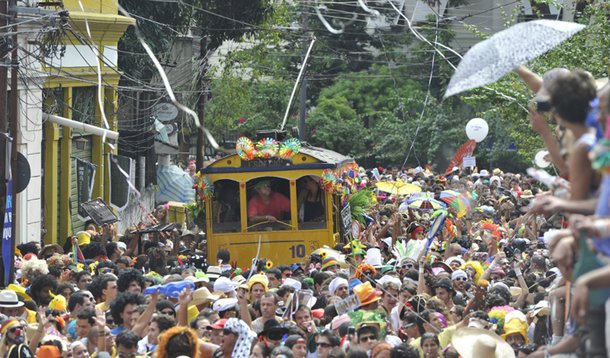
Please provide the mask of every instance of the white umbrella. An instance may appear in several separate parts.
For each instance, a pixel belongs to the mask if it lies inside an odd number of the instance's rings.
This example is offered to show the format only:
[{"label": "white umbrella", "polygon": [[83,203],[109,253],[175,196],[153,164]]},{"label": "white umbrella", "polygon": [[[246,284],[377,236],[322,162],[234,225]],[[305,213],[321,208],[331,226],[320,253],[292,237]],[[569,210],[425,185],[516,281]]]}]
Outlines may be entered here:
[{"label": "white umbrella", "polygon": [[496,34],[472,47],[463,57],[449,83],[444,98],[460,93],[467,90],[479,87],[495,82],[520,65],[524,64],[555,47],[583,29],[584,25],[569,22],[550,20],[535,20],[517,24]]},{"label": "white umbrella", "polygon": [[173,201],[185,203],[195,201],[195,191],[192,187],[194,183],[193,179],[185,172],[176,165],[167,165],[159,164],[157,167],[157,182],[159,187],[159,191],[156,196],[156,202],[162,202]]}]

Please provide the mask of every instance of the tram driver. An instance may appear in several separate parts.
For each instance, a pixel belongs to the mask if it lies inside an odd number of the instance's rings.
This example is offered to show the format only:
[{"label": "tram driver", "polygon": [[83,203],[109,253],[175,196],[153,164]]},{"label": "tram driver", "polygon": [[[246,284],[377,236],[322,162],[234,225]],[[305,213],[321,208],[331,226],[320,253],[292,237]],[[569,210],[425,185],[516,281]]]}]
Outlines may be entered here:
[{"label": "tram driver", "polygon": [[256,193],[248,202],[248,221],[251,223],[267,222],[274,223],[283,219],[290,214],[290,200],[282,194],[272,191],[270,180],[262,180],[253,185]]}]

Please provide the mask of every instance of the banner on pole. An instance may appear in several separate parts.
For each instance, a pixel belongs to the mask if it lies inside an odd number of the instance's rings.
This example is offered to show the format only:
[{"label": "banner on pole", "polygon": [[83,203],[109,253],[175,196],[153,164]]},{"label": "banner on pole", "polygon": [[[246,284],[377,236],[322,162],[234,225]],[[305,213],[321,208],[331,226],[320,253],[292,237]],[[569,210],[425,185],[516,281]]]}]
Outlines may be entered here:
[{"label": "banner on pole", "polygon": [[9,174],[7,186],[6,205],[3,228],[2,241],[2,257],[4,273],[4,287],[8,287],[12,266],[12,248],[13,244],[12,227],[12,207],[13,209],[12,200],[13,202],[12,193],[12,178],[9,168]]}]

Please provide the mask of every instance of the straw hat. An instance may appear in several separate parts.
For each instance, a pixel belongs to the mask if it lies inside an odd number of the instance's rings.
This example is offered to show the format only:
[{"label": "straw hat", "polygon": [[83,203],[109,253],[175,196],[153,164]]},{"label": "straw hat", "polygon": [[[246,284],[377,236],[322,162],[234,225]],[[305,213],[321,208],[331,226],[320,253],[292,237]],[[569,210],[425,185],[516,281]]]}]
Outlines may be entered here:
[{"label": "straw hat", "polygon": [[453,346],[463,358],[514,358],[515,354],[511,346],[507,343],[499,336],[487,330],[476,328],[465,327],[456,330],[452,338],[451,342]]},{"label": "straw hat", "polygon": [[195,306],[215,301],[216,301],[221,297],[211,294],[207,287],[202,287],[198,289],[196,289],[193,293],[193,298],[190,304]]},{"label": "straw hat", "polygon": [[529,199],[534,197],[533,193],[532,191],[528,189],[529,190],[524,190],[520,197],[523,199]]}]

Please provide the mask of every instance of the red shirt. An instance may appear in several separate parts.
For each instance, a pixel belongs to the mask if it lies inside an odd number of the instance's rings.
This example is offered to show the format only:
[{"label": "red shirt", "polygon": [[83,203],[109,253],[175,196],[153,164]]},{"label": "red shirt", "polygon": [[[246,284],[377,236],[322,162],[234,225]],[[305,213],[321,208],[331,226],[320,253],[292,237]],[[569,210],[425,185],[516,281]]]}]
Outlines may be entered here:
[{"label": "red shirt", "polygon": [[282,213],[290,212],[290,202],[288,198],[281,194],[273,191],[270,195],[270,199],[268,204],[265,204],[259,194],[250,199],[248,203],[248,217],[260,216],[264,216],[269,215],[273,216],[277,219],[282,219]]}]

